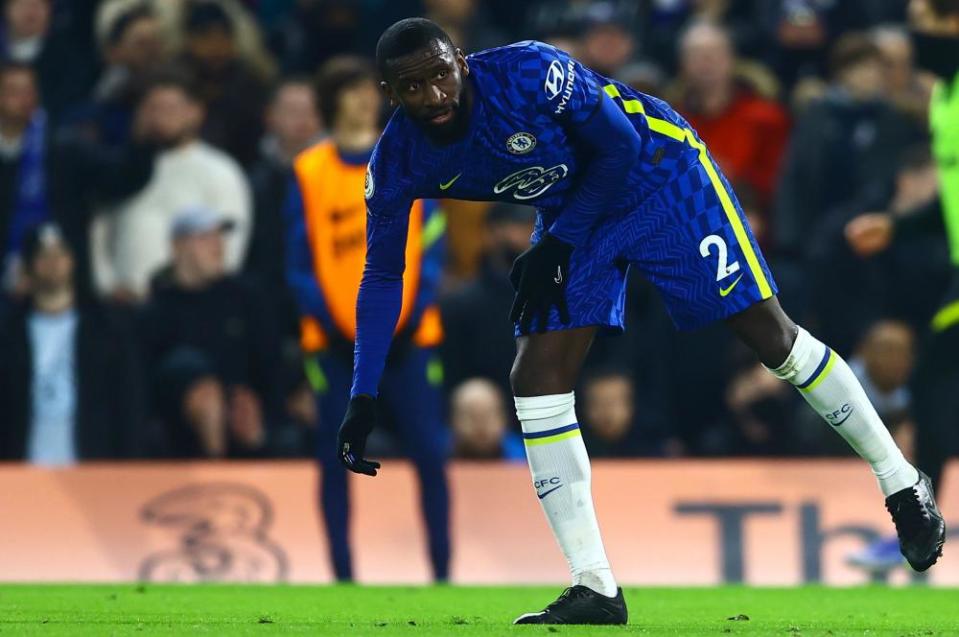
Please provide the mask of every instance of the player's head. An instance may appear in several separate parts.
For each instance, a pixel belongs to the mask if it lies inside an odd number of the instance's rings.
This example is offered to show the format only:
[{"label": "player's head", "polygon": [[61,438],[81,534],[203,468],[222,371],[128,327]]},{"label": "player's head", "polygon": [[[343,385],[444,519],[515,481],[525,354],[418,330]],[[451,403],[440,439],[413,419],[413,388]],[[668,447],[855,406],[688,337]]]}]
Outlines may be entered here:
[{"label": "player's head", "polygon": [[424,18],[408,18],[395,23],[381,35],[376,48],[377,65],[383,79],[381,86],[393,104],[399,105],[410,117],[430,134],[441,139],[451,137],[461,130],[466,118],[463,99],[465,78],[469,71],[463,52],[454,46],[448,34],[436,24]]}]

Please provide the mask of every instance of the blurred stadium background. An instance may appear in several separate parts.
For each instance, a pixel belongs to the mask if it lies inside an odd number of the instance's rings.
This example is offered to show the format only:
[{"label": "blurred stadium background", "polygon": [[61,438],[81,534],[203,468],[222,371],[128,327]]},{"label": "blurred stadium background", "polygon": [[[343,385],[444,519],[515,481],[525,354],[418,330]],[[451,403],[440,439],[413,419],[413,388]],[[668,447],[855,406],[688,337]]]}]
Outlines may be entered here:
[{"label": "blurred stadium background", "polygon": [[[785,309],[847,358],[891,431],[912,457],[932,435],[918,426],[910,378],[952,273],[943,235],[908,236],[877,256],[861,259],[847,244],[843,230],[851,218],[868,211],[908,212],[939,196],[926,123],[932,78],[915,67],[903,0],[3,0],[0,46],[0,400],[0,581],[373,582],[562,583],[567,571],[528,488],[528,474],[506,380],[514,349],[507,317],[512,295],[505,273],[529,238],[532,209],[442,200],[425,223],[420,286],[429,299],[418,324],[400,333],[390,360],[386,425],[371,441],[370,455],[388,460],[379,478],[349,480],[331,461],[330,439],[345,406],[352,331],[333,315],[349,300],[348,275],[312,281],[317,239],[289,195],[296,155],[324,139],[361,141],[389,116],[366,66],[380,32],[398,18],[424,14],[444,26],[466,53],[530,37],[555,43],[603,73],[668,100],[692,122],[732,181],[779,282]],[[871,582],[959,584],[959,561],[950,551],[926,579],[895,569],[867,573],[848,564],[850,555],[894,532],[870,472],[786,385],[776,382],[719,327],[676,334],[650,285],[632,277],[626,335],[596,343],[576,399],[592,459],[596,502],[614,569],[625,584],[847,584]],[[959,501],[959,472],[948,466],[941,501],[948,522]],[[357,243],[338,235],[333,262]],[[956,451],[936,437],[934,454]]]}]

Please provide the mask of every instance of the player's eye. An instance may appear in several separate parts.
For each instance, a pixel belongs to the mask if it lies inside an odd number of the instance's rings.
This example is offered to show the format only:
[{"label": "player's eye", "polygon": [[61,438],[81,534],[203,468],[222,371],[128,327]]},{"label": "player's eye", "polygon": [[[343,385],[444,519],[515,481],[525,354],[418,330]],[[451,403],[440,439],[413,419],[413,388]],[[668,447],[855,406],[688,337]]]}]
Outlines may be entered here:
[{"label": "player's eye", "polygon": [[436,78],[440,80],[442,80],[446,78],[449,74],[447,70],[441,70],[436,74]]},{"label": "player's eye", "polygon": [[406,84],[406,91],[410,93],[416,92],[417,91],[419,87],[418,83],[413,82]]}]

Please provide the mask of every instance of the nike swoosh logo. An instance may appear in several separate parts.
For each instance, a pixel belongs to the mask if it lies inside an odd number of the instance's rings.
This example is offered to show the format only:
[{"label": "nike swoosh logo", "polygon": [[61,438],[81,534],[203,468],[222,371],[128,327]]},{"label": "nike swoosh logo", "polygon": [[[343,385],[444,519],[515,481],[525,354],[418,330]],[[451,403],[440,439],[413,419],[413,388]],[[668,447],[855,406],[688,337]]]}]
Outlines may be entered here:
[{"label": "nike swoosh logo", "polygon": [[459,173],[448,182],[444,184],[440,184],[439,188],[444,191],[451,187],[456,180],[463,174]]},{"label": "nike swoosh logo", "polygon": [[721,288],[719,292],[721,297],[727,297],[730,293],[735,287],[739,282],[743,276],[743,273],[741,273],[732,284],[731,284],[726,288]]},{"label": "nike swoosh logo", "polygon": [[838,427],[851,417],[851,416],[854,412],[854,409],[847,414],[845,418],[844,418],[840,421],[832,423],[831,422],[832,426]]},{"label": "nike swoosh logo", "polygon": [[562,488],[563,485],[559,485],[541,494],[537,492],[537,497],[542,500],[544,498],[551,493],[561,488]]}]

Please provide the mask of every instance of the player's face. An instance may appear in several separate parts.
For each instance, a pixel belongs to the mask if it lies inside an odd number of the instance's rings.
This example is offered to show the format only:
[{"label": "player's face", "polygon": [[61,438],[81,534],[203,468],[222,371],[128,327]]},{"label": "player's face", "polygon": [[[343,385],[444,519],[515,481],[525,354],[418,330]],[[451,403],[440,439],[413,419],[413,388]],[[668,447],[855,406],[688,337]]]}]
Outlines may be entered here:
[{"label": "player's face", "polygon": [[463,107],[463,78],[468,75],[469,71],[463,52],[435,39],[429,46],[410,54],[390,61],[387,80],[381,85],[392,102],[401,106],[407,114],[430,134],[440,139],[449,137],[461,130],[466,116]]}]

